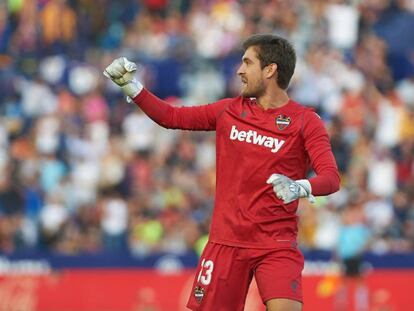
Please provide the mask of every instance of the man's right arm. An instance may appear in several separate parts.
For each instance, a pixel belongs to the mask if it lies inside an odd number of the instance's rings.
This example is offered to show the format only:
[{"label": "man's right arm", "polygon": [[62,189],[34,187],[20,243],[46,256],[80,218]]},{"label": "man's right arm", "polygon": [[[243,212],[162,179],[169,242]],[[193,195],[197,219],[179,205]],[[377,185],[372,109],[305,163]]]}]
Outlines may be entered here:
[{"label": "man's right arm", "polygon": [[133,102],[137,104],[153,121],[166,128],[174,129],[197,130],[216,130],[216,120],[233,99],[224,99],[214,103],[206,105],[186,107],[179,107],[173,106],[162,100],[144,88],[137,96],[133,98]]},{"label": "man's right arm", "polygon": [[153,120],[160,125],[166,128],[192,130],[215,130],[216,126],[216,120],[233,99],[224,99],[214,103],[200,106],[184,107],[175,107],[160,99],[150,92],[143,88],[142,84],[133,77],[137,68],[136,64],[127,60],[126,58],[122,57],[113,61],[104,71],[104,75],[109,78],[121,88],[123,92],[149,116]]}]

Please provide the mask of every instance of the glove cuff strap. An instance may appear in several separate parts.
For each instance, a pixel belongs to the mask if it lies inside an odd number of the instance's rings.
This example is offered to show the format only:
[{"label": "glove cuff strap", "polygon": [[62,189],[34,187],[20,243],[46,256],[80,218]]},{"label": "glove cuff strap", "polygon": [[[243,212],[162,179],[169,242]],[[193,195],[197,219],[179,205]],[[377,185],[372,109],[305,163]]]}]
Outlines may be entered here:
[{"label": "glove cuff strap", "polygon": [[143,89],[143,85],[138,81],[135,79],[132,80],[121,86],[123,93],[132,99],[136,97],[142,90]]},{"label": "glove cuff strap", "polygon": [[312,203],[314,203],[315,199],[315,198],[312,194],[312,187],[309,181],[310,180],[304,179],[300,180],[296,180],[296,182],[300,187],[299,197],[306,197]]}]

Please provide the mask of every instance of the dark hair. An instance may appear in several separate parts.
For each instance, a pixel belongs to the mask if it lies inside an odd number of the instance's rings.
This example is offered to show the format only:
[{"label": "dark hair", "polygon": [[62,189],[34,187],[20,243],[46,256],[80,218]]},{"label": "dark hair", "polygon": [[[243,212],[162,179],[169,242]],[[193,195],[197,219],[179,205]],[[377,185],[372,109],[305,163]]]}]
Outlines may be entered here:
[{"label": "dark hair", "polygon": [[272,63],[277,64],[277,83],[280,88],[287,89],[295,68],[296,62],[296,53],[291,43],[285,39],[276,35],[270,34],[255,34],[247,38],[243,43],[243,47],[245,51],[250,47],[255,47],[259,61],[260,59],[261,69]]}]

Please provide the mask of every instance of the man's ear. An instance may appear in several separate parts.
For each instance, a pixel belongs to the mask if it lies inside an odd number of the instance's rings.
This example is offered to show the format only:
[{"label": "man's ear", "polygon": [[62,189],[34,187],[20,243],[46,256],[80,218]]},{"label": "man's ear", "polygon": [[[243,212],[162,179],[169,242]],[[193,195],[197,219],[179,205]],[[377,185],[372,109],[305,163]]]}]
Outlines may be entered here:
[{"label": "man's ear", "polygon": [[273,63],[272,63],[268,65],[265,70],[266,78],[271,78],[276,75],[277,75],[277,64]]}]

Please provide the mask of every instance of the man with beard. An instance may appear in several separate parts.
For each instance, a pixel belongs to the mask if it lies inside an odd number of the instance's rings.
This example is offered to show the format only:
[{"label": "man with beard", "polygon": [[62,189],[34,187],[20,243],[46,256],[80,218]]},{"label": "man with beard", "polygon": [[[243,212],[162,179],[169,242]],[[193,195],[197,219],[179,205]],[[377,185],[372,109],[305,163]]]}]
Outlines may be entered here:
[{"label": "man with beard", "polygon": [[[215,204],[208,243],[202,254],[187,307],[193,310],[243,311],[248,288],[254,275],[262,299],[268,311],[301,310],[303,301],[301,285],[301,276],[304,260],[296,242],[298,221],[296,213],[299,198],[307,198],[312,201],[314,196],[327,195],[339,189],[339,175],[326,130],[319,116],[311,110],[304,107],[289,98],[286,91],[295,68],[296,56],[292,46],[286,39],[270,34],[257,34],[250,37],[243,43],[244,51],[241,64],[237,72],[243,84],[240,97],[223,99],[211,104],[191,107],[174,107],[161,100],[144,88],[133,76],[137,68],[135,64],[122,57],[115,60],[105,70],[104,74],[122,88],[123,92],[153,120],[163,127],[175,129],[216,131],[216,189]],[[306,180],[309,167],[314,169],[316,176]]]}]

